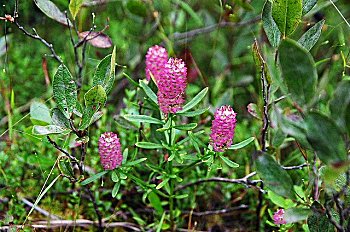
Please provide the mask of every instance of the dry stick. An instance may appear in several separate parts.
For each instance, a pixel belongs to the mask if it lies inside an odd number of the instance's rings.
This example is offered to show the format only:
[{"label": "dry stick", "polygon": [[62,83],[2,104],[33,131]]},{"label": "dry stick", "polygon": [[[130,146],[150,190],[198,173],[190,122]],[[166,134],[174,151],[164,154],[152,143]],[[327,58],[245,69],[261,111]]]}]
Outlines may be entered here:
[{"label": "dry stick", "polygon": [[34,209],[35,210],[47,217],[51,217],[49,218],[56,220],[61,218],[57,216],[52,214],[49,212],[43,209],[36,205],[35,205],[31,202],[25,198],[22,198],[21,200],[22,202],[30,207],[33,207]]},{"label": "dry stick", "polygon": [[248,209],[250,207],[247,205],[242,204],[242,205],[235,207],[228,208],[217,210],[207,211],[201,212],[183,211],[182,210],[182,214],[192,214],[193,216],[200,217],[214,215],[218,215],[227,214],[235,211]]},{"label": "dry stick", "polygon": [[60,151],[71,159],[74,163],[78,163],[79,165],[79,161],[73,156],[63,149],[54,141],[50,138],[51,137],[47,135],[47,138],[50,143],[58,150]]}]

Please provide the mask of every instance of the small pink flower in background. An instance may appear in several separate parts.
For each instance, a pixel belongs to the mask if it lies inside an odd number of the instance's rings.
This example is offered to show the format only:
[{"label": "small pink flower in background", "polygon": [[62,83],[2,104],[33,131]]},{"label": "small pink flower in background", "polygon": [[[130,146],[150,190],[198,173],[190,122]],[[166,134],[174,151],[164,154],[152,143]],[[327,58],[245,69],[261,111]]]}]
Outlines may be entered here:
[{"label": "small pink flower in background", "polygon": [[172,113],[176,113],[177,111],[181,110],[183,105],[185,101],[184,97],[185,91],[187,84],[187,69],[185,64],[183,60],[178,58],[170,58],[165,66],[163,75],[158,79],[158,101],[160,108],[164,114]]},{"label": "small pink flower in background", "polygon": [[147,80],[150,80],[150,72],[154,76],[157,81],[158,81],[161,76],[163,72],[163,70],[168,60],[168,54],[165,48],[164,48],[160,46],[156,45],[149,48],[146,55],[146,76]]},{"label": "small pink flower in background", "polygon": [[214,151],[218,152],[222,152],[224,151],[232,145],[236,123],[236,114],[231,107],[232,106],[225,105],[216,110],[212,124],[210,138],[210,143],[213,147]]},{"label": "small pink flower in background", "polygon": [[273,216],[274,223],[277,225],[284,224],[286,224],[286,222],[284,218],[284,209],[280,209],[276,211]]},{"label": "small pink flower in background", "polygon": [[118,137],[116,133],[110,132],[104,132],[100,137],[98,142],[100,158],[101,162],[102,165],[105,170],[112,170],[121,165],[123,159],[120,142]]}]

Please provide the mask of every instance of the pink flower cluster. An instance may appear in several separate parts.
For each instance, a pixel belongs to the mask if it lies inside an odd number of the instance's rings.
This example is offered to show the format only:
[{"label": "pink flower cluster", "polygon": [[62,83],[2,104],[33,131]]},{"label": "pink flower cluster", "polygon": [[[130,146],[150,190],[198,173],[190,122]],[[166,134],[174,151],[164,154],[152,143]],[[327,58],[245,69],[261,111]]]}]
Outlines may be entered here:
[{"label": "pink flower cluster", "polygon": [[284,218],[284,209],[280,209],[278,210],[274,213],[273,218],[274,222],[276,225],[285,224],[287,223],[285,219]]},{"label": "pink flower cluster", "polygon": [[147,80],[150,80],[150,73],[152,73],[152,74],[157,81],[161,78],[163,71],[168,59],[168,54],[165,48],[164,48],[160,46],[156,45],[148,49],[146,56],[146,76]]},{"label": "pink flower cluster", "polygon": [[236,114],[230,106],[225,105],[216,110],[212,124],[210,138],[210,143],[213,147],[214,151],[218,152],[222,152],[224,151],[232,145],[236,123]]},{"label": "pink flower cluster", "polygon": [[185,101],[184,97],[185,91],[187,84],[187,68],[184,61],[178,58],[170,58],[166,63],[167,54],[166,49],[156,45],[150,48],[147,53],[146,58],[146,75],[149,80],[149,72],[151,72],[155,78],[158,86],[158,101],[161,111],[165,114],[171,113],[175,113],[182,109],[182,107]]},{"label": "pink flower cluster", "polygon": [[104,132],[100,137],[98,143],[101,162],[102,165],[105,170],[112,170],[121,165],[123,159],[120,142],[118,137],[116,133],[110,132]]}]

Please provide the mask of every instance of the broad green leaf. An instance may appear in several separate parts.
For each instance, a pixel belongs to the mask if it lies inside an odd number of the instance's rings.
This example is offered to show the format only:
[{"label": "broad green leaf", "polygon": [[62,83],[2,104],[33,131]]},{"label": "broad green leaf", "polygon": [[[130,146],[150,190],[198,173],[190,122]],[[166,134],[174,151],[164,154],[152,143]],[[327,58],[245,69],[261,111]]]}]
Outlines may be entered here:
[{"label": "broad green leaf", "polygon": [[119,181],[120,182],[116,182],[114,185],[112,192],[112,197],[115,198],[120,188],[120,186],[121,182]]},{"label": "broad green leaf", "polygon": [[187,130],[192,130],[196,128],[198,124],[196,123],[188,123],[190,124],[178,125],[174,126],[175,129],[181,130],[185,130],[189,131]]},{"label": "broad green leaf", "polygon": [[317,1],[318,0],[303,0],[302,3],[302,12],[304,16],[306,14],[316,5]]},{"label": "broad green leaf", "polygon": [[94,120],[99,117],[99,115],[95,115],[100,108],[104,106],[107,99],[107,97],[106,93],[104,89],[101,85],[98,85],[93,87],[84,95],[85,101],[85,107],[84,112],[82,118],[81,124],[79,128],[81,130],[85,129],[86,128],[93,123]]},{"label": "broad green leaf", "polygon": [[272,16],[272,4],[270,0],[267,0],[265,4],[263,9],[262,16],[263,27],[267,37],[270,43],[273,47],[278,47],[279,43],[280,43],[281,33],[277,25]]},{"label": "broad green leaf", "polygon": [[163,214],[164,210],[162,206],[161,201],[157,194],[153,192],[150,192],[147,197],[150,202],[150,203],[152,206],[156,211],[158,215],[159,215]]},{"label": "broad green leaf", "polygon": [[88,178],[81,182],[81,185],[86,185],[100,178],[108,172],[107,170],[105,171],[103,171],[92,176]]},{"label": "broad green leaf", "polygon": [[70,177],[74,177],[74,173],[72,167],[70,159],[68,157],[66,158],[60,158],[58,164],[59,169],[61,173],[65,175]]},{"label": "broad green leaf", "polygon": [[83,1],[84,0],[70,0],[69,9],[71,14],[74,20],[76,17],[76,16],[78,13],[82,5]]},{"label": "broad green leaf", "polygon": [[30,106],[30,118],[31,120],[34,125],[39,125],[44,126],[50,124],[52,124],[52,120],[50,115],[50,111],[48,107],[44,104],[39,102],[33,102]]},{"label": "broad green leaf", "polygon": [[338,85],[335,91],[334,91],[332,100],[330,102],[330,109],[332,117],[335,121],[338,126],[345,132],[347,130],[350,135],[350,90],[350,80],[342,80]]},{"label": "broad green leaf", "polygon": [[272,5],[272,16],[282,34],[285,37],[293,33],[301,19],[302,15],[302,0],[273,0]]},{"label": "broad green leaf", "polygon": [[123,166],[127,166],[125,167],[130,166],[135,166],[135,165],[143,162],[148,159],[146,158],[140,158],[140,159],[129,162],[128,162]]},{"label": "broad green leaf", "polygon": [[101,60],[96,69],[93,79],[93,86],[101,85],[104,89],[107,95],[110,92],[113,87],[113,86],[115,79],[115,47],[112,54],[108,55],[103,59]]},{"label": "broad green leaf", "polygon": [[164,147],[160,144],[149,142],[138,142],[134,145],[140,148],[149,149],[161,149]]},{"label": "broad green leaf", "polygon": [[254,141],[255,137],[251,137],[239,143],[235,144],[228,148],[229,149],[233,150],[237,150],[246,146],[252,142]]},{"label": "broad green leaf", "polygon": [[194,117],[202,114],[206,112],[207,110],[208,112],[209,106],[208,108],[202,109],[191,111],[180,113],[176,113],[179,115],[187,117]]},{"label": "broad green leaf", "polygon": [[[40,10],[46,15],[50,18],[64,25],[68,26],[69,23],[70,27],[72,25],[70,21],[68,20],[63,12],[61,12],[59,8],[52,2],[48,0],[34,0],[35,3]],[[67,22],[68,21],[68,24]]]},{"label": "broad green leaf", "polygon": [[129,0],[126,5],[127,9],[133,14],[142,17],[146,17],[147,15],[147,8],[145,2],[144,2],[140,0]]},{"label": "broad green leaf", "polygon": [[44,135],[55,134],[59,134],[64,132],[68,129],[64,128],[54,125],[49,125],[43,126],[35,125],[34,127],[33,125],[32,133],[36,135]]},{"label": "broad green leaf", "polygon": [[66,128],[70,129],[70,125],[69,121],[58,108],[54,108],[52,111],[52,121],[54,125],[64,128]]},{"label": "broad green leaf", "polygon": [[220,157],[228,166],[232,168],[236,168],[239,167],[239,164],[236,163],[227,158],[227,157],[220,155]]},{"label": "broad green leaf", "polygon": [[144,115],[124,115],[124,118],[129,121],[141,123],[145,123],[158,124],[164,124],[161,120],[154,118],[150,116]]},{"label": "broad green leaf", "polygon": [[312,211],[308,208],[298,208],[294,207],[296,208],[290,208],[285,210],[284,219],[285,219],[287,223],[294,223],[300,221],[306,220],[311,212]]},{"label": "broad green leaf", "polygon": [[339,162],[347,160],[347,155],[346,146],[344,141],[340,130],[337,126],[334,121],[327,117],[319,113],[315,112],[311,112],[306,118],[307,134],[307,139],[312,147],[316,152],[321,161],[326,164],[330,164]]},{"label": "broad green leaf", "polygon": [[293,184],[292,180],[287,171],[282,168],[269,154],[264,153],[258,155],[255,161],[256,169],[258,174],[264,182],[264,183],[270,190],[279,195],[289,198],[294,199],[295,197],[293,190]]},{"label": "broad green leaf", "polygon": [[276,194],[272,191],[268,191],[267,197],[276,205],[282,208],[287,209],[293,207],[295,207],[297,204],[292,201],[291,199],[287,199],[277,194]]},{"label": "broad green leaf", "polygon": [[157,95],[153,92],[151,88],[149,88],[147,84],[146,84],[144,80],[140,80],[139,83],[139,84],[141,87],[145,92],[148,97],[156,104],[158,104]]},{"label": "broad green leaf", "polygon": [[317,81],[317,74],[314,61],[310,53],[306,49],[302,47],[295,41],[288,39],[282,41],[279,47],[279,57],[280,65],[282,72],[284,80],[291,95],[292,99],[302,106],[309,102],[313,97],[315,92]]},{"label": "broad green leaf", "polygon": [[201,91],[189,102],[178,112],[180,114],[185,112],[191,109],[197,105],[205,96],[208,91],[208,87],[205,88]]},{"label": "broad green leaf", "polygon": [[66,118],[70,118],[71,115],[76,106],[77,98],[77,88],[72,76],[67,68],[67,67],[62,64],[58,68],[54,76],[53,85],[53,95],[58,107],[64,115]]},{"label": "broad green leaf", "polygon": [[321,34],[322,28],[324,24],[325,20],[321,20],[312,27],[302,35],[302,36],[298,41],[299,44],[303,46],[306,50],[310,51],[313,46],[315,45],[319,38]]}]

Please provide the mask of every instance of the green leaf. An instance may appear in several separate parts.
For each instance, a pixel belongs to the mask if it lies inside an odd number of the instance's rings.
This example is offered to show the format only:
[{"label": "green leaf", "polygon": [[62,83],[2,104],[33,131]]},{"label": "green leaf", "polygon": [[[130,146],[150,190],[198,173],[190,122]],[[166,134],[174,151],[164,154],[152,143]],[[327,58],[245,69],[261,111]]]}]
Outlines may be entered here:
[{"label": "green leaf", "polygon": [[[86,128],[93,122],[94,118],[95,113],[102,107],[104,106],[107,99],[107,97],[106,93],[104,89],[101,85],[98,85],[93,87],[84,95],[85,103],[85,107],[84,112],[82,118],[81,124],[79,128],[81,130],[85,129]],[[99,115],[98,114],[95,118],[97,117],[97,119]]]},{"label": "green leaf", "polygon": [[81,182],[81,185],[86,185],[100,178],[108,172],[107,170],[105,171],[103,171],[92,176],[88,178]]},{"label": "green leaf", "polygon": [[115,79],[115,58],[116,54],[115,49],[115,47],[112,53],[113,54],[108,55],[103,59],[101,60],[96,69],[95,73],[93,77],[93,86],[101,85],[104,89],[107,95],[112,90]]},{"label": "green leaf", "polygon": [[129,0],[126,5],[127,9],[133,14],[142,17],[146,17],[147,15],[147,8],[145,3],[140,0]]},{"label": "green leaf", "polygon": [[66,128],[70,129],[70,125],[69,121],[58,108],[54,108],[52,111],[52,121],[54,125],[64,128]]},{"label": "green leaf", "polygon": [[157,194],[153,192],[150,192],[147,197],[150,202],[150,203],[152,206],[156,211],[158,215],[162,215],[164,211],[163,207],[162,206],[161,201]]},{"label": "green leaf", "polygon": [[255,137],[251,137],[239,143],[235,144],[228,148],[228,149],[233,150],[237,150],[246,146],[255,140]]},{"label": "green leaf", "polygon": [[112,197],[115,198],[120,188],[121,182],[119,181],[120,182],[116,182],[113,188],[112,193]]},{"label": "green leaf", "polygon": [[232,168],[236,168],[239,167],[239,164],[236,163],[232,161],[224,156],[220,155],[220,157],[228,166]]},{"label": "green leaf", "polygon": [[187,2],[180,0],[175,1],[180,5],[181,8],[185,11],[191,16],[198,26],[202,26],[203,25],[203,21],[198,15],[191,7],[191,6],[186,3]]},{"label": "green leaf", "polygon": [[287,171],[282,168],[269,154],[263,153],[264,154],[259,154],[255,161],[256,170],[258,174],[264,182],[264,183],[270,190],[279,195],[289,198],[294,199],[295,197],[293,190],[293,184],[292,180]]},{"label": "green leaf", "polygon": [[300,221],[306,220],[311,212],[311,210],[307,208],[298,208],[294,207],[296,208],[290,208],[285,210],[284,219],[285,219],[287,223],[294,223]]},{"label": "green leaf", "polygon": [[294,207],[298,204],[294,203],[291,199],[286,199],[283,197],[277,194],[276,194],[272,191],[268,191],[267,197],[276,205],[282,208],[287,209],[293,207]]},{"label": "green leaf", "polygon": [[303,46],[306,50],[310,51],[313,46],[315,45],[319,38],[321,34],[322,28],[324,24],[325,20],[321,20],[312,27],[302,35],[302,36],[298,41],[299,44]]},{"label": "green leaf", "polygon": [[303,6],[302,7],[302,12],[304,16],[306,14],[316,5],[317,1],[318,0],[303,0],[302,2]]},{"label": "green leaf", "polygon": [[264,6],[262,13],[262,17],[263,27],[267,37],[270,43],[273,47],[278,47],[279,43],[280,43],[281,33],[277,25],[272,16],[272,4],[270,0],[267,0]]},{"label": "green leaf", "polygon": [[34,127],[33,125],[32,133],[35,135],[45,135],[54,134],[58,134],[62,133],[66,131],[66,128],[64,128],[54,125],[49,125],[43,126],[35,125]]},{"label": "green leaf", "polygon": [[161,149],[164,147],[160,144],[149,142],[138,142],[134,145],[140,148],[147,149]]},{"label": "green leaf", "polygon": [[307,139],[310,144],[317,154],[321,161],[327,164],[335,163],[347,160],[347,155],[346,146],[344,141],[340,130],[337,126],[334,121],[327,117],[319,113],[315,112],[311,112],[306,118],[307,134]]},{"label": "green leaf", "polygon": [[74,173],[72,168],[70,159],[68,157],[66,158],[60,158],[58,163],[58,167],[61,173],[65,175],[70,177],[74,177]]},{"label": "green leaf", "polygon": [[335,121],[338,126],[345,132],[347,128],[347,130],[350,135],[350,119],[349,121],[350,113],[350,80],[342,80],[338,85],[335,91],[334,91],[332,100],[330,102],[330,109],[332,117]]},{"label": "green leaf", "polygon": [[282,72],[284,79],[293,100],[294,100],[301,106],[306,104],[313,98],[316,87],[317,79],[317,74],[314,61],[310,53],[306,49],[302,47],[295,41],[288,39],[282,41],[279,47],[279,59]]},{"label": "green leaf", "polygon": [[257,74],[259,80],[261,79],[261,75],[264,74],[264,81],[265,81],[269,84],[271,84],[271,78],[269,73],[268,68],[264,59],[262,55],[261,54],[259,46],[257,41],[256,39],[252,47],[254,61],[256,66]]},{"label": "green leaf", "polygon": [[139,83],[139,84],[143,90],[144,90],[146,94],[154,103],[158,105],[157,95],[153,92],[151,88],[149,88],[147,84],[146,84],[144,80],[140,80]]},{"label": "green leaf", "polygon": [[208,91],[208,87],[205,88],[201,91],[189,102],[178,112],[180,114],[185,112],[191,109],[197,105],[205,96]]},{"label": "green leaf", "polygon": [[[34,1],[37,6],[45,15],[54,20],[62,24],[67,26],[69,23],[70,27],[72,25],[68,18],[68,20],[67,19],[64,13],[60,11],[60,9],[52,2],[48,0],[34,0]],[[68,21],[68,23],[66,22]]]},{"label": "green leaf", "polygon": [[58,109],[59,108],[66,118],[70,118],[71,115],[73,111],[76,106],[77,98],[77,92],[76,85],[74,81],[72,76],[67,68],[67,67],[62,64],[58,68],[54,76],[53,85],[53,95],[57,104]]},{"label": "green leaf", "polygon": [[178,125],[174,126],[175,129],[189,131],[187,130],[192,130],[196,128],[198,124],[196,123],[188,123],[190,124]]},{"label": "green leaf", "polygon": [[124,118],[129,121],[141,123],[145,123],[158,124],[164,124],[161,120],[145,115],[124,115]]},{"label": "green leaf", "polygon": [[301,19],[302,15],[302,0],[274,0],[272,4],[272,16],[277,25],[279,29],[282,33],[284,37],[285,37],[293,33]]},{"label": "green leaf", "polygon": [[73,19],[75,19],[77,14],[79,11],[82,5],[83,1],[84,0],[70,0],[69,9],[71,13],[71,14],[73,17]]},{"label": "green leaf", "polygon": [[202,114],[206,112],[207,110],[208,112],[209,106],[208,108],[196,110],[187,112],[180,113],[178,112],[177,114],[182,116],[189,117],[194,117]]},{"label": "green leaf", "polygon": [[148,159],[146,158],[140,158],[140,159],[132,161],[133,162],[128,162],[123,166],[127,166],[125,167],[130,166],[128,167],[133,166],[134,166],[145,161],[146,160]]},{"label": "green leaf", "polygon": [[171,178],[166,178],[164,179],[163,179],[161,183],[156,186],[156,189],[160,189],[167,184],[170,179]]},{"label": "green leaf", "polygon": [[44,126],[50,124],[52,124],[52,120],[50,115],[50,111],[48,107],[44,104],[39,102],[33,102],[30,106],[30,118],[31,120],[34,125],[39,125]]}]

